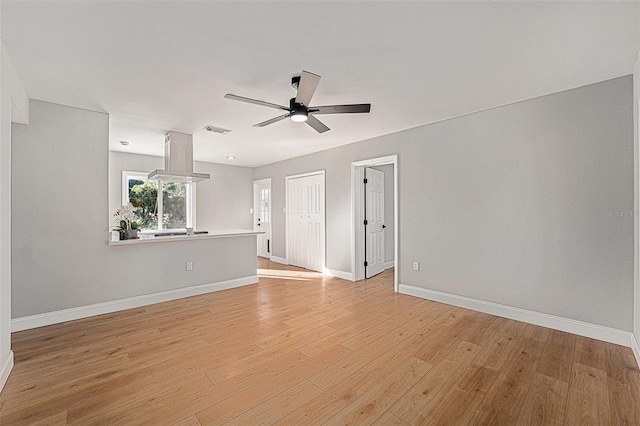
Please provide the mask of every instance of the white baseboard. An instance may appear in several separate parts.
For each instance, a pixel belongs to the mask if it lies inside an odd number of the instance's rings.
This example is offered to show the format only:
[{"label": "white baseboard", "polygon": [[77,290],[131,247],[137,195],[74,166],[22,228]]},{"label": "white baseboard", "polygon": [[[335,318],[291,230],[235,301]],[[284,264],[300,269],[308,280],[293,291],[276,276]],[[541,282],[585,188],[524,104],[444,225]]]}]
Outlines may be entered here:
[{"label": "white baseboard", "polygon": [[0,393],[7,381],[14,364],[14,356],[13,351],[10,351],[7,357],[3,363],[0,369]]},{"label": "white baseboard", "polygon": [[285,265],[288,265],[288,262],[286,258],[283,258],[275,256],[271,256],[271,261]]},{"label": "white baseboard", "polygon": [[571,319],[508,306],[499,304],[431,290],[404,284],[399,284],[399,292],[405,294],[452,305],[490,314],[528,323],[570,333],[629,347],[633,336],[630,332],[602,326]]},{"label": "white baseboard", "polygon": [[258,283],[258,275],[250,276],[214,283],[205,284],[133,297],[73,308],[29,316],[20,318],[12,319],[12,332],[16,332],[93,316],[159,303],[202,294]]},{"label": "white baseboard", "polygon": [[630,345],[636,360],[636,362],[639,368],[640,368],[640,347],[637,340],[635,335],[633,334],[632,333],[631,340],[631,345]]},{"label": "white baseboard", "polygon": [[392,261],[386,261],[385,264],[385,270],[387,269],[394,268],[395,266],[395,260],[390,260]]},{"label": "white baseboard", "polygon": [[325,270],[324,274],[330,276],[336,277],[342,279],[350,281],[353,281],[353,275],[352,273],[330,268],[325,268]]}]

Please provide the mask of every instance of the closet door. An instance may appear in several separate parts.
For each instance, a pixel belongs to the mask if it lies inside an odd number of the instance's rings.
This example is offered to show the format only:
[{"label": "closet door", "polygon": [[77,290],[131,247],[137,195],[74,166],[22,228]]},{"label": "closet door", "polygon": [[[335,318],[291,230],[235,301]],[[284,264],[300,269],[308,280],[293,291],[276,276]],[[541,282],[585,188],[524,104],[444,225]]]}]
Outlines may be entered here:
[{"label": "closet door", "polygon": [[317,271],[323,272],[325,261],[325,190],[324,173],[306,175],[287,178],[287,258],[289,264]]}]

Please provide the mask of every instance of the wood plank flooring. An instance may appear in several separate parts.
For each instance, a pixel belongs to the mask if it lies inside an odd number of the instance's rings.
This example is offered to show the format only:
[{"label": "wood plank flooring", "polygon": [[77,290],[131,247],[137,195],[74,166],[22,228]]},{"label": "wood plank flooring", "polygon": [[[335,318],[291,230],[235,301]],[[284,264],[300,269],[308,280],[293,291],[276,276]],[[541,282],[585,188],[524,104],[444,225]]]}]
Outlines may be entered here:
[{"label": "wood plank flooring", "polygon": [[577,425],[640,425],[640,376],[631,349],[515,321],[393,293],[392,270],[365,281],[353,283],[260,259],[258,284],[13,334],[15,367],[0,397],[0,424],[5,425],[321,425],[371,424],[376,425]]}]

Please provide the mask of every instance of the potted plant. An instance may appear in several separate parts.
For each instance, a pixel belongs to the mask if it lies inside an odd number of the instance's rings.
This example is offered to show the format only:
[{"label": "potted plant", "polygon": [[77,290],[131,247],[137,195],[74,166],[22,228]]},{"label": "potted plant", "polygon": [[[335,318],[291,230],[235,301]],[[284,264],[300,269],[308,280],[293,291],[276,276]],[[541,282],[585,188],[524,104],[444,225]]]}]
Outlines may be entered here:
[{"label": "potted plant", "polygon": [[118,229],[120,233],[120,240],[136,239],[138,238],[139,224],[135,218],[134,207],[131,203],[127,203],[129,204],[124,205],[117,209],[116,213],[114,215],[119,224]]}]

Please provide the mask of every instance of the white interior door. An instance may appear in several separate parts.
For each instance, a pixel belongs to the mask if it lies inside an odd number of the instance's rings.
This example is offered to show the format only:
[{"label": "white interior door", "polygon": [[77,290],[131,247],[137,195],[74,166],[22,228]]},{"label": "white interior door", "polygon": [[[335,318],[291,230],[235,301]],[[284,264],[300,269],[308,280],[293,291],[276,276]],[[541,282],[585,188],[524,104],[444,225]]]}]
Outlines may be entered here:
[{"label": "white interior door", "polygon": [[385,246],[384,201],[384,173],[380,171],[370,168],[365,168],[365,210],[366,214],[365,237],[366,248],[365,252],[366,278],[368,278],[383,272],[385,268]]},{"label": "white interior door", "polygon": [[323,272],[325,261],[325,190],[324,173],[297,177],[287,178],[287,260],[289,264],[317,271]]},{"label": "white interior door", "polygon": [[261,257],[270,258],[271,256],[271,183],[270,179],[259,180],[254,182],[254,231],[265,233],[257,235],[257,255]]}]

